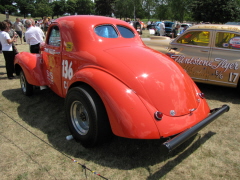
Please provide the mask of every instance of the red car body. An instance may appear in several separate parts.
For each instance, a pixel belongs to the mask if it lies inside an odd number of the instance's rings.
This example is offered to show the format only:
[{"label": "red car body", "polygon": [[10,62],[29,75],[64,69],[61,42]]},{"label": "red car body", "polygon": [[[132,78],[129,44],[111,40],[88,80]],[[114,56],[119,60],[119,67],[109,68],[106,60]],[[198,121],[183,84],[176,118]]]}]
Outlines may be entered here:
[{"label": "red car body", "polygon": [[[21,72],[21,83],[24,94],[28,95],[32,95],[32,86],[48,87],[57,94],[66,99],[66,112],[69,116],[70,129],[75,139],[79,140],[86,147],[90,147],[94,146],[100,142],[98,135],[101,139],[105,139],[98,134],[106,130],[101,129],[104,124],[101,124],[101,120],[94,121],[96,126],[94,131],[100,131],[93,135],[87,135],[92,128],[93,123],[90,117],[91,114],[88,107],[84,106],[85,103],[80,100],[75,101],[74,98],[79,91],[77,87],[81,89],[81,93],[89,91],[99,97],[95,102],[101,101],[103,107],[106,112],[106,122],[107,130],[118,136],[129,138],[144,139],[159,139],[173,136],[185,131],[199,123],[209,116],[210,110],[208,105],[201,92],[189,76],[180,66],[180,65],[165,55],[146,46],[142,41],[136,30],[132,26],[125,22],[117,19],[98,16],[68,16],[60,18],[53,22],[49,28],[45,42],[41,46],[41,54],[33,54],[26,52],[22,52],[17,55],[15,59],[15,64],[17,72]],[[79,114],[84,116],[84,121],[79,117],[75,106],[79,105],[86,109]],[[220,108],[221,114],[230,108]],[[86,129],[80,127],[80,123],[87,124]],[[75,89],[74,93],[70,90]]]}]

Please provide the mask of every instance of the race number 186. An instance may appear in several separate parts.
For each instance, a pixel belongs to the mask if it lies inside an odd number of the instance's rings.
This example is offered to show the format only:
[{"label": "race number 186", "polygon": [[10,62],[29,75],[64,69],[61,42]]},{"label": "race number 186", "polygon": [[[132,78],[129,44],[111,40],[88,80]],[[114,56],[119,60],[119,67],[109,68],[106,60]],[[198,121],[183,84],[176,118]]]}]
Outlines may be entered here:
[{"label": "race number 186", "polygon": [[69,63],[68,60],[63,60],[62,63],[62,76],[65,78],[70,80],[73,76],[72,62]]}]

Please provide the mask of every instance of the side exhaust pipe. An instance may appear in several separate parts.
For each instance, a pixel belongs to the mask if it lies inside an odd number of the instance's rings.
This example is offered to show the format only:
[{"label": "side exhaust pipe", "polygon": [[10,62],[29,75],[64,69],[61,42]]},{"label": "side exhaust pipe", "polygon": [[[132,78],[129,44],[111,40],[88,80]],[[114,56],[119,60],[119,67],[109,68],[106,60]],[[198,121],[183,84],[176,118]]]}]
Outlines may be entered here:
[{"label": "side exhaust pipe", "polygon": [[169,152],[170,152],[183,143],[194,135],[196,134],[202,129],[217,118],[224,113],[229,111],[230,107],[228,105],[224,105],[220,108],[216,108],[210,111],[211,114],[206,118],[194,126],[187,130],[183,132],[171,139],[162,144],[164,151]]}]

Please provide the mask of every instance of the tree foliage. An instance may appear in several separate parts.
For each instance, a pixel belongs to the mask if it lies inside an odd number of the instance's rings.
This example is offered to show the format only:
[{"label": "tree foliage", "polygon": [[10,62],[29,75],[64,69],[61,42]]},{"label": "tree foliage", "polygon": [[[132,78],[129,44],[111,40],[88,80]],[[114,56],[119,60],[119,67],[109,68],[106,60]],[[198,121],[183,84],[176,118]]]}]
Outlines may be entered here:
[{"label": "tree foliage", "polygon": [[9,14],[13,13],[17,11],[17,8],[14,4],[15,1],[13,0],[0,0],[0,12],[3,14],[5,14],[5,11],[8,10]]},{"label": "tree foliage", "polygon": [[94,14],[94,3],[90,0],[76,0],[76,13],[79,14],[83,15],[86,14],[86,15],[90,14]]},{"label": "tree foliage", "polygon": [[95,14],[99,15],[108,16],[112,16],[114,3],[114,0],[95,0],[96,7]]},{"label": "tree foliage", "polygon": [[34,17],[53,16],[59,17],[67,13],[72,15],[77,14],[92,14],[106,16],[114,16],[121,19],[129,18],[133,19],[138,18],[145,18],[149,19],[154,18],[161,20],[181,21],[206,21],[220,23],[224,23],[228,21],[235,21],[240,20],[240,0],[94,0],[96,1],[88,0],[60,0],[49,3],[49,0],[0,0],[0,12],[4,14],[6,9],[8,10],[10,14],[18,12],[25,17],[29,14]]},{"label": "tree foliage", "polygon": [[45,16],[51,16],[53,14],[53,10],[52,9],[48,4],[43,3],[39,2],[41,3],[37,3],[35,6],[36,9],[35,10],[32,14],[33,17],[41,17],[43,18]]},{"label": "tree foliage", "polygon": [[197,21],[201,21],[215,23],[225,23],[229,21],[234,21],[234,20],[239,18],[239,11],[240,13],[238,2],[239,4],[239,1],[229,0],[195,0],[192,2],[192,6],[191,8],[193,13],[192,14],[193,18]]},{"label": "tree foliage", "polygon": [[56,16],[58,17],[62,15],[67,12],[67,9],[65,0],[61,0],[59,1],[54,1],[51,5],[51,9],[52,7],[53,12],[52,16]]}]

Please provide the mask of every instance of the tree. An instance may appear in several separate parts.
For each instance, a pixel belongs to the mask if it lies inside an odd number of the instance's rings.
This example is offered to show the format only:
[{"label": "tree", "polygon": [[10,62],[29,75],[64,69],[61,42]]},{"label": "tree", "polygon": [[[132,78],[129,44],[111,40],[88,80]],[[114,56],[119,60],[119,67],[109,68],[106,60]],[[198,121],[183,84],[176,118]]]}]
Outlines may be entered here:
[{"label": "tree", "polygon": [[93,4],[92,0],[76,0],[76,6],[77,4],[76,8],[76,12],[79,14],[93,14],[94,12],[94,2]]},{"label": "tree", "polygon": [[171,13],[170,12],[170,16],[171,20],[176,20],[182,22],[183,22],[183,21],[187,15],[188,14],[190,13],[189,8],[191,4],[192,0],[166,0],[167,4],[168,4],[170,9],[169,9]]},{"label": "tree", "polygon": [[108,16],[112,16],[114,3],[114,0],[95,0],[96,8],[95,13],[98,15]]},{"label": "tree", "polygon": [[15,1],[17,4],[17,6],[20,11],[20,12],[24,17],[25,18],[28,14],[32,14],[34,12],[35,8],[34,3],[36,1],[32,0],[15,0]]},{"label": "tree", "polygon": [[236,0],[194,0],[192,3],[192,7],[191,7],[193,19],[197,21],[201,21],[215,23],[225,23],[229,21],[233,21],[239,18],[239,14],[240,12],[238,3],[240,2]]},{"label": "tree", "polygon": [[154,17],[158,18],[160,20],[166,20],[170,18],[170,19],[173,18],[172,15],[173,14],[169,12],[171,12],[171,6],[169,5],[167,0],[160,0],[157,4],[156,6],[155,13]]},{"label": "tree", "polygon": [[53,11],[52,17],[53,16],[57,16],[58,18],[61,14],[62,15],[67,12],[67,6],[65,0],[60,0],[62,1],[55,1],[51,3],[51,7]]},{"label": "tree", "polygon": [[160,9],[158,12],[157,8],[158,9],[159,0],[144,0],[143,3],[143,7],[145,10],[148,20],[150,19],[152,15],[155,15],[157,9],[158,13],[159,12],[163,12],[164,14],[164,11],[160,11]]},{"label": "tree", "polygon": [[134,18],[134,7],[135,7],[133,3],[133,0],[115,0],[113,7],[113,12],[115,16],[121,18],[119,19],[124,18]]},{"label": "tree", "polygon": [[133,19],[138,18],[142,18],[146,17],[146,10],[145,10],[143,5],[144,1],[142,0],[115,0],[115,2],[112,7],[113,7],[113,12],[116,17],[125,18],[131,18]]},{"label": "tree", "polygon": [[5,14],[5,10],[8,10],[9,14],[14,13],[12,12],[16,12],[17,8],[15,4],[14,6],[14,2],[16,1],[12,0],[0,0],[0,13]]},{"label": "tree", "polygon": [[45,16],[52,16],[53,12],[52,8],[50,7],[48,3],[47,4],[43,3],[37,3],[35,6],[35,10],[33,14],[32,12],[32,16],[35,17],[41,17],[43,18]]},{"label": "tree", "polygon": [[68,0],[66,3],[66,11],[67,9],[66,13],[68,13],[72,15],[74,15],[76,12],[75,8],[76,10],[76,0]]}]

